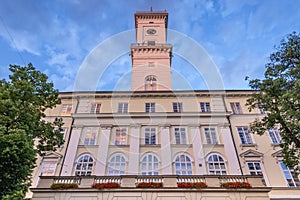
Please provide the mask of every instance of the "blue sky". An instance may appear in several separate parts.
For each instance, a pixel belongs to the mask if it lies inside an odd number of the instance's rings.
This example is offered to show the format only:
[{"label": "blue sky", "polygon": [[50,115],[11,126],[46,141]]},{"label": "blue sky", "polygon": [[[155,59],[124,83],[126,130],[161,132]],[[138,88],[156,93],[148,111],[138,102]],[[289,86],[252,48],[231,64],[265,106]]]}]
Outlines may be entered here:
[{"label": "blue sky", "polygon": [[[293,31],[300,32],[300,0],[294,0],[201,0],[68,0],[64,1],[48,0],[41,1],[35,0],[2,0],[0,7],[0,78],[7,78],[9,72],[8,68],[9,64],[25,65],[31,62],[39,70],[47,74],[49,78],[60,91],[73,91],[75,82],[81,65],[93,49],[107,41],[115,35],[134,29],[134,13],[138,11],[149,10],[150,5],[156,10],[167,10],[169,14],[168,28],[186,36],[202,47],[213,61],[223,82],[225,89],[248,89],[248,84],[244,79],[246,75],[252,78],[262,78],[268,57],[274,49],[274,45],[278,45],[281,39]],[[112,60],[98,79],[96,90],[130,90],[130,80],[131,60],[129,54],[130,42],[127,53],[118,56]],[[175,52],[172,63],[173,85],[174,89],[207,89],[206,78],[185,58]],[[118,82],[122,87],[115,87]]]}]

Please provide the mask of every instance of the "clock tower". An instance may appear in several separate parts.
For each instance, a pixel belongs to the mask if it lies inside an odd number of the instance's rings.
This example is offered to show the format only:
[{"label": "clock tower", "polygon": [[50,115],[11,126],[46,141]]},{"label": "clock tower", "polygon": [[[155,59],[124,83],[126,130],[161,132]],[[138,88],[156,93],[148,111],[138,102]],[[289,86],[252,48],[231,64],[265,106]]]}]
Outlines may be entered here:
[{"label": "clock tower", "polygon": [[151,11],[141,12],[135,12],[136,43],[131,45],[132,71],[132,91],[143,91],[166,90],[172,90],[171,66],[172,50],[172,46],[166,43],[167,39],[167,35],[168,13],[165,11],[155,11],[149,10]]}]

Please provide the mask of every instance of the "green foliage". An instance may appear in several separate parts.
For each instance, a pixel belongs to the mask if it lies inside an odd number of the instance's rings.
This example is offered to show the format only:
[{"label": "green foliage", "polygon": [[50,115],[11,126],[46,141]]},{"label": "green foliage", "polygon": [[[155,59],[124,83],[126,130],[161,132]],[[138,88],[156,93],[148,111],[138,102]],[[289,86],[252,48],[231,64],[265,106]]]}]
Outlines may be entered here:
[{"label": "green foliage", "polygon": [[0,199],[16,199],[25,194],[30,183],[30,176],[35,163],[37,153],[42,155],[47,151],[54,151],[59,145],[63,143],[63,137],[61,133],[62,119],[56,119],[52,122],[45,121],[43,118],[45,117],[44,111],[55,106],[60,103],[57,90],[53,89],[53,84],[47,82],[47,76],[34,68],[31,63],[24,67],[14,65],[10,65],[10,70],[12,73],[9,77],[10,81],[4,80],[0,80],[0,166]]},{"label": "green foliage", "polygon": [[275,126],[279,126],[283,142],[281,145],[285,163],[290,167],[293,167],[298,170],[300,169],[299,165],[300,153],[300,103],[300,36],[295,31],[283,39],[278,47],[274,47],[276,51],[271,54],[269,63],[266,64],[266,69],[263,80],[255,79],[249,81],[249,86],[253,89],[258,91],[246,102],[250,111],[258,106],[268,112],[267,115],[261,119],[258,119],[250,125],[252,132],[259,134],[264,134],[266,130],[274,127]]}]

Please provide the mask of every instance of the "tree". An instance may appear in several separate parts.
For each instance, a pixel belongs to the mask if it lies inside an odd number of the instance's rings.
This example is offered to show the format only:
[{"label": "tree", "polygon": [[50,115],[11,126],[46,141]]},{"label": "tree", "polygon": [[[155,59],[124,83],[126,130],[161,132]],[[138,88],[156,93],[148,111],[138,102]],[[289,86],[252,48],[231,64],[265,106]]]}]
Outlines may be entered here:
[{"label": "tree", "polygon": [[63,143],[63,136],[60,132],[63,124],[61,119],[56,119],[52,122],[46,121],[44,112],[60,103],[58,96],[58,90],[53,89],[53,83],[47,82],[48,77],[34,68],[32,64],[28,64],[28,66],[23,67],[15,65],[10,65],[9,68],[12,73],[9,77],[9,81],[4,79],[0,81],[0,199],[16,199],[23,198],[30,184],[31,174],[35,164],[37,154],[43,155],[47,151],[55,151],[58,146]]},{"label": "tree", "polygon": [[275,52],[271,53],[270,60],[266,65],[266,69],[263,80],[255,79],[249,81],[249,85],[252,89],[257,90],[247,102],[250,111],[258,107],[268,112],[262,119],[258,119],[253,122],[250,127],[253,133],[256,133],[262,135],[269,129],[278,126],[282,138],[281,149],[282,147],[283,160],[286,165],[293,168],[299,172],[300,167],[299,163],[300,159],[300,36],[295,31],[282,39],[280,45],[275,48]]}]

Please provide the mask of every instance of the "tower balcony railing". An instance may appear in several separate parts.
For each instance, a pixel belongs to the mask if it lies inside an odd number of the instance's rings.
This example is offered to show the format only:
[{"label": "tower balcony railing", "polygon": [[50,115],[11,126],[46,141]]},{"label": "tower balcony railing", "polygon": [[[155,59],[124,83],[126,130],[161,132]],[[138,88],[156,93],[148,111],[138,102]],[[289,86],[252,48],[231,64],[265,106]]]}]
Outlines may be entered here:
[{"label": "tower balcony railing", "polygon": [[91,188],[93,184],[98,184],[115,183],[119,184],[121,188],[135,188],[141,183],[156,183],[161,184],[161,188],[178,188],[178,183],[197,183],[201,182],[206,184],[208,188],[221,188],[223,183],[248,183],[253,188],[257,188],[266,187],[262,181],[262,176],[256,175],[224,175],[220,176],[216,175],[150,175],[124,175],[120,176],[41,176],[38,184],[36,189],[45,189],[50,188],[54,184],[78,184],[78,189],[83,188]]}]

